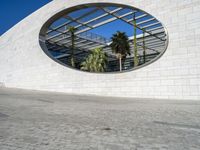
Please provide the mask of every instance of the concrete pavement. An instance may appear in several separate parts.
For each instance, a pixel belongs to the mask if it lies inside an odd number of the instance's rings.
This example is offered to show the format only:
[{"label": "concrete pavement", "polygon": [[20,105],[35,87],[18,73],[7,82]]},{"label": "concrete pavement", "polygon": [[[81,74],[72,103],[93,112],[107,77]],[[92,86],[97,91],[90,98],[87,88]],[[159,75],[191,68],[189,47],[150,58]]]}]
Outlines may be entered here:
[{"label": "concrete pavement", "polygon": [[137,99],[85,96],[69,95],[61,93],[54,93],[0,88],[0,149],[3,150],[200,150],[200,101],[175,101],[155,100]]}]

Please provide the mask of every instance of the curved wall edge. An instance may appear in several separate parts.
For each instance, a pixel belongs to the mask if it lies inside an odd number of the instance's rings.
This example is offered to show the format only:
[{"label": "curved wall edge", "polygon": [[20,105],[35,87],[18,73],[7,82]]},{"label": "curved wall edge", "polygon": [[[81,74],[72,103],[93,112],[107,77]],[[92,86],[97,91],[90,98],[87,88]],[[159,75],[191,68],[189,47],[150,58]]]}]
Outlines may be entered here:
[{"label": "curved wall edge", "polygon": [[54,0],[29,16],[20,22],[0,37],[0,82],[5,84],[6,87],[41,90],[62,92],[76,94],[90,94],[108,96],[117,96],[126,97],[147,98],[193,100],[200,100],[200,45],[198,41],[200,41],[200,32],[199,28],[200,22],[200,1],[196,0],[191,1],[169,0],[164,1],[162,0],[134,0],[136,1],[128,0],[113,0],[112,2],[121,4],[130,5],[145,11],[151,14],[163,23],[167,28],[169,36],[169,42],[168,49],[160,59],[153,63],[141,69],[119,74],[92,74],[85,72],[76,71],[58,64],[48,57],[42,50],[39,44],[38,37],[41,28],[46,21],[54,15],[64,9],[74,6],[86,3],[105,2],[110,2],[109,0],[75,0],[71,1],[61,0]]}]

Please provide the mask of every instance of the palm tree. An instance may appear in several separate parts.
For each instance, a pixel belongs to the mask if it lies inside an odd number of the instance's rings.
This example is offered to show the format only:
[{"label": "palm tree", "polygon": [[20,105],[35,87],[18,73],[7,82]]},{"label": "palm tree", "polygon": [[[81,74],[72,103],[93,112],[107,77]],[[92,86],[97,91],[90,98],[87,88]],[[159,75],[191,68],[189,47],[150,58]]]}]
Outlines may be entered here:
[{"label": "palm tree", "polygon": [[75,67],[75,63],[74,54],[75,42],[74,44],[75,38],[75,34],[74,34],[76,30],[76,28],[72,26],[69,26],[68,29],[69,33],[70,31],[71,37],[71,63],[72,67]]},{"label": "palm tree", "polygon": [[134,25],[134,41],[133,39],[134,47],[134,67],[138,66],[139,63],[138,58],[137,42],[136,34],[138,34],[136,32],[137,30],[136,17],[134,12],[133,27]]},{"label": "palm tree", "polygon": [[89,54],[85,61],[81,63],[81,70],[83,70],[91,72],[104,72],[106,68],[107,58],[106,54],[104,53],[102,48],[97,48],[93,50],[92,51],[90,55]]},{"label": "palm tree", "polygon": [[111,37],[112,43],[110,45],[113,53],[115,53],[118,60],[119,60],[120,72],[122,71],[122,58],[125,61],[127,54],[130,55],[130,45],[128,40],[128,36],[125,33],[125,32],[116,31],[118,32],[115,34],[113,34],[112,39]]}]

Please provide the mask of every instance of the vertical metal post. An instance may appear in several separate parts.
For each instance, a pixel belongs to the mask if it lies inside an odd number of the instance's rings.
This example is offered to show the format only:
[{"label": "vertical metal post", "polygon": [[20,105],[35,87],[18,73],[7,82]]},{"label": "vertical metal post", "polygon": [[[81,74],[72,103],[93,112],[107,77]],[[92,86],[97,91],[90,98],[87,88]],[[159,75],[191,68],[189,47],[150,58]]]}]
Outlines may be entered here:
[{"label": "vertical metal post", "polygon": [[133,17],[134,32],[134,42],[133,40],[134,46],[134,67],[138,66],[138,56],[137,43],[137,36],[136,38],[137,34],[136,31],[137,33],[136,22],[136,14],[135,13],[137,12],[134,12],[134,17],[133,15],[134,19]]},{"label": "vertical metal post", "polygon": [[145,33],[143,29],[143,63],[146,63],[146,52],[145,39]]}]

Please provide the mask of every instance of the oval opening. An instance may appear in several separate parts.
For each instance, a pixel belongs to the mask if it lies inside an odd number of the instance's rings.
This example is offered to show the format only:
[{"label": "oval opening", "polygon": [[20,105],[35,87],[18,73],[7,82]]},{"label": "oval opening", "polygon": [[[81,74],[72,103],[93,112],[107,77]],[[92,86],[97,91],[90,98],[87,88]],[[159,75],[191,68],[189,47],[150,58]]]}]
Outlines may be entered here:
[{"label": "oval opening", "polygon": [[40,33],[40,44],[45,53],[51,58],[57,62],[68,67],[83,71],[92,72],[105,72],[103,73],[112,72],[123,72],[143,67],[157,60],[166,50],[168,43],[168,36],[166,30],[161,22],[151,15],[139,9],[130,6],[106,3],[96,3],[94,4],[86,4],[66,9],[57,14],[48,20],[43,26]]}]

